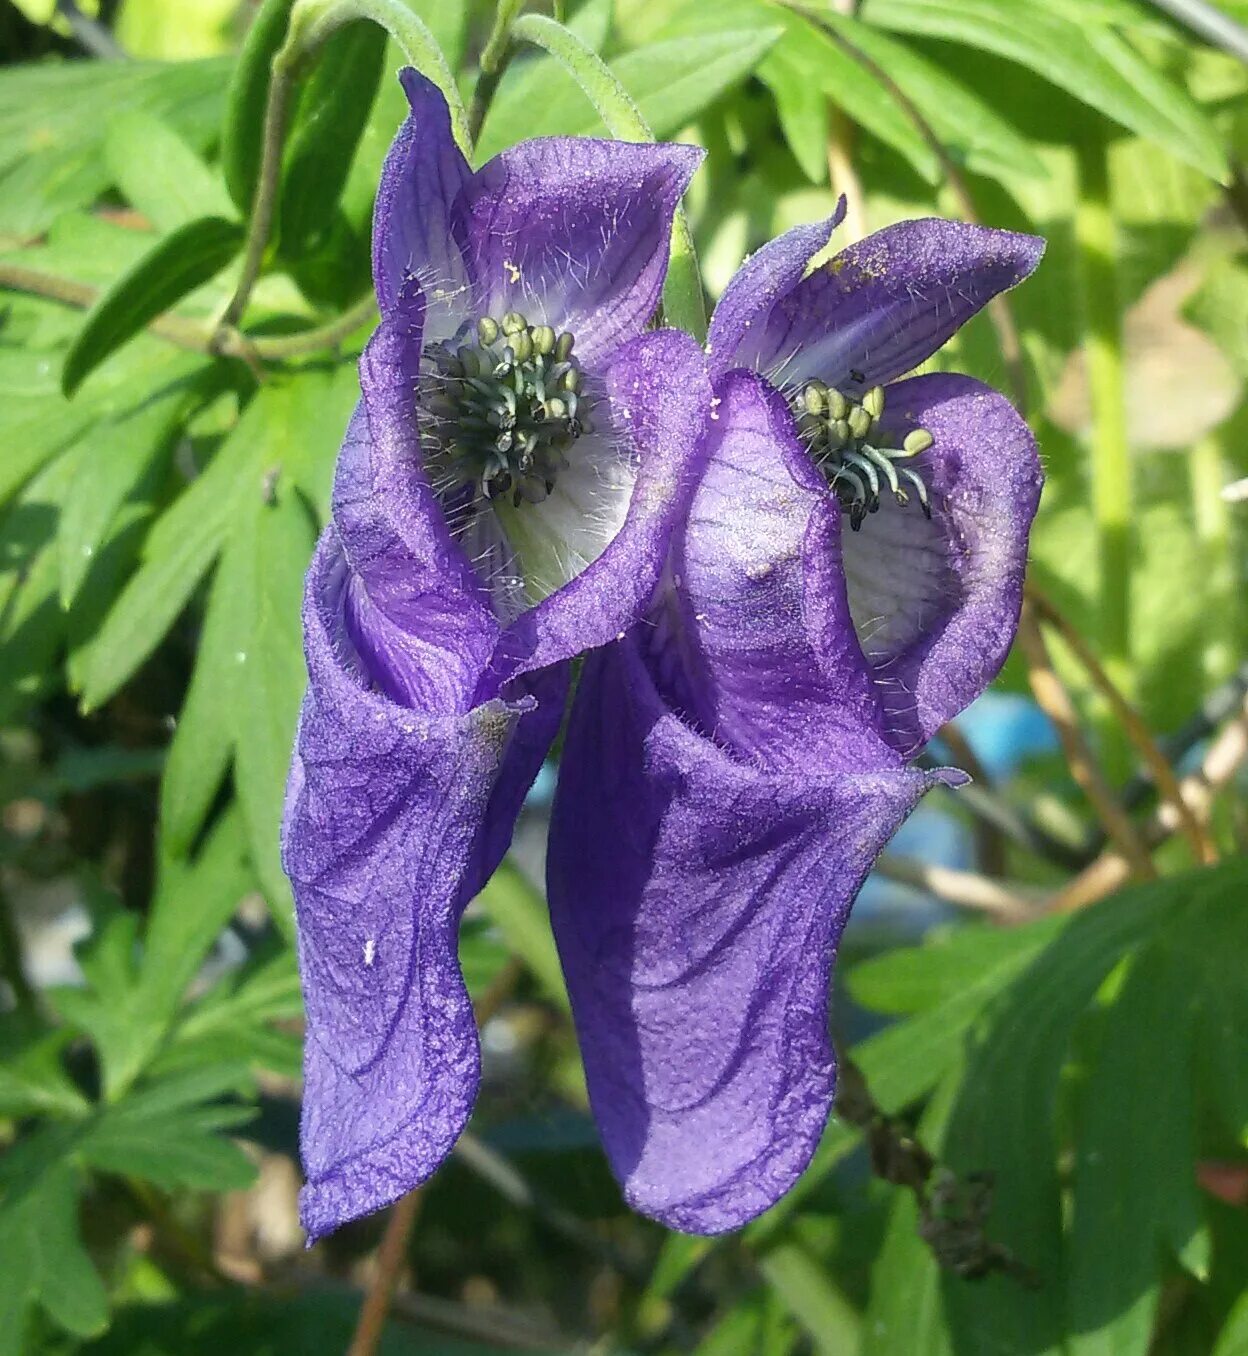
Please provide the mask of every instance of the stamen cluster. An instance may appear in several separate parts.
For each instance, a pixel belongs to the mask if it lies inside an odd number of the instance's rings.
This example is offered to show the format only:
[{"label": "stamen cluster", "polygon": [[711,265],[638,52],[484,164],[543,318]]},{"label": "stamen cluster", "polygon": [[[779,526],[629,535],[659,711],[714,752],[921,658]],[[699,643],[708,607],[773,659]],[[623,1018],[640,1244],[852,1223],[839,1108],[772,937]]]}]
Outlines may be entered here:
[{"label": "stamen cluster", "polygon": [[457,483],[471,485],[487,500],[510,494],[513,505],[542,502],[553,490],[558,472],[568,466],[566,453],[581,434],[592,432],[583,375],[573,355],[574,335],[567,331],[557,334],[550,326],[530,324],[520,312],[508,312],[500,321],[486,315],[476,322],[476,344],[431,344],[425,351],[420,408],[430,442],[428,459]]},{"label": "stamen cluster", "polygon": [[880,424],[885,402],[883,387],[876,386],[867,392],[860,403],[817,379],[804,384],[792,402],[799,433],[849,516],[851,528],[857,532],[868,513],[879,511],[882,476],[899,506],[909,502],[909,493],[902,485],[902,479],[910,484],[926,517],[931,518],[929,494],[922,476],[909,467],[896,464],[925,452],[934,442],[931,432],[918,427],[907,434],[900,449],[882,445]]}]

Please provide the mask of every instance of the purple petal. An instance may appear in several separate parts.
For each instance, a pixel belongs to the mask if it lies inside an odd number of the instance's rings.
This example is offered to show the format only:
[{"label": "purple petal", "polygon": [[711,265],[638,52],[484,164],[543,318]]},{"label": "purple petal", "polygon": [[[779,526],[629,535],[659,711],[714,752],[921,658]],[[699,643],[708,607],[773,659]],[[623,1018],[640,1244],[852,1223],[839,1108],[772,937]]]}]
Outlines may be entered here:
[{"label": "purple petal", "polygon": [[352,578],[333,527],[323,538],[309,575],[304,625],[310,682],[296,741],[283,833],[283,862],[293,884],[298,913],[300,965],[308,1018],[301,1146],[308,1183],[301,1195],[301,1219],[313,1239],[350,1219],[385,1206],[426,1178],[440,1164],[464,1125],[476,1095],[479,1058],[475,1024],[457,959],[457,930],[464,907],[503,854],[517,808],[556,730],[562,706],[562,690],[462,709],[413,709],[391,700],[351,643],[343,618]]},{"label": "purple petal", "polygon": [[744,262],[729,283],[716,306],[710,326],[707,347],[713,374],[717,375],[735,366],[756,366],[746,345],[753,336],[762,332],[773,310],[801,281],[812,257],[824,247],[846,213],[846,199],[842,196],[833,215],[821,222],[795,227],[770,241]]},{"label": "purple petal", "polygon": [[897,761],[878,733],[883,716],[872,674],[861,653],[849,610],[840,563],[841,515],[827,487],[794,434],[792,419],[782,398],[760,377],[737,370],[716,383],[717,406],[710,428],[706,469],[672,556],[678,587],[669,592],[667,606],[681,611],[643,642],[656,653],[670,630],[680,639],[689,711],[700,727],[743,757],[768,765],[883,767]]},{"label": "purple petal", "polygon": [[1045,246],[1038,237],[936,219],[901,222],[848,247],[787,292],[737,349],[736,361],[787,385],[814,377],[850,392],[895,380],[925,361],[993,297],[1019,283],[1036,268]]},{"label": "purple petal", "polygon": [[643,145],[581,138],[557,137],[526,141],[501,153],[478,171],[463,204],[464,250],[481,308],[497,317],[515,309],[531,320],[574,332],[579,358],[592,363],[643,330],[657,307],[667,266],[671,221],[678,201],[704,154],[697,147],[669,144]]},{"label": "purple petal", "polygon": [[574,707],[552,821],[548,869],[552,918],[571,997],[593,1106],[611,1163],[632,1206],[671,1227],[708,1234],[737,1227],[774,1203],[801,1174],[819,1139],[835,1093],[835,1063],[828,1035],[828,985],[835,949],[853,898],[875,856],[935,777],[905,769],[824,773],[814,761],[800,772],[772,772],[736,759],[716,742],[695,733],[664,706],[632,636],[588,660]]},{"label": "purple petal", "polygon": [[600,372],[610,402],[609,423],[624,455],[636,465],[636,477],[622,527],[597,558],[565,585],[520,616],[511,626],[499,649],[505,657],[503,672],[532,671],[606,644],[631,627],[648,605],[661,576],[672,535],[687,510],[702,464],[705,446],[703,432],[712,394],[702,352],[688,335],[672,329],[641,335],[614,353]]},{"label": "purple petal", "polygon": [[885,425],[891,445],[899,446],[907,431],[920,425],[934,434],[934,446],[908,464],[923,475],[932,492],[933,518],[925,521],[914,501],[903,508],[885,493],[879,512],[868,516],[859,532],[844,534],[842,549],[850,608],[888,713],[887,738],[906,757],[982,692],[1000,669],[1012,644],[1020,609],[1030,526],[1037,508],[1043,479],[1034,437],[1007,399],[971,378],[935,373],[896,384],[886,391]]},{"label": "purple petal", "polygon": [[468,309],[468,278],[452,229],[455,199],[473,173],[453,139],[449,112],[443,95],[431,82],[410,67],[399,74],[412,110],[393,142],[383,168],[374,210],[373,245],[373,272],[378,301],[383,318],[391,315],[403,285],[415,277],[428,294],[437,338],[451,334]]}]

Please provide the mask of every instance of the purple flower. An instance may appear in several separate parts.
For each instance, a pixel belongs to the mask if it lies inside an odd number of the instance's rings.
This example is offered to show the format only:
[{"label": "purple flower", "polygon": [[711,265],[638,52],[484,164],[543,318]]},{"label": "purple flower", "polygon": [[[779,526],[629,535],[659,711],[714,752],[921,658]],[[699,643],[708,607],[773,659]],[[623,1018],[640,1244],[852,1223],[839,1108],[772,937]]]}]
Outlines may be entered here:
[{"label": "purple flower", "polygon": [[505,852],[517,811],[561,719],[569,658],[623,634],[643,612],[658,582],[673,530],[688,508],[710,392],[704,356],[688,335],[644,331],[659,302],[674,206],[701,158],[696,148],[559,138],[522,143],[473,172],[453,142],[445,101],[427,81],[409,70],[402,77],[412,111],[389,153],[376,205],[373,267],[382,320],[360,363],[361,395],[337,464],[332,516],[309,571],[304,615],[309,679],[288,788],[283,853],[298,907],[300,961],[307,1009],[301,1217],[311,1238],[394,1200],[428,1176],[446,1155],[469,1115],[478,1084],[479,1044],[456,953],[459,916]]},{"label": "purple flower", "polygon": [[552,916],[573,1003],[594,1111],[613,1167],[634,1207],[674,1227],[709,1234],[738,1226],[775,1202],[803,1171],[823,1131],[835,1090],[835,1062],[828,1032],[829,976],[853,899],[878,852],[930,785],[959,777],[907,768],[905,761],[994,678],[1017,625],[1029,529],[1042,482],[1033,438],[1003,397],[965,376],[933,375],[904,379],[992,297],[1030,274],[1044,247],[1031,237],[937,221],[909,222],[878,233],[806,274],[839,219],[786,233],[750,259],[727,288],[712,321],[709,350],[716,389],[706,467],[686,523],[674,538],[663,589],[645,623],[587,661],[573,710],[552,821],[547,873]]}]

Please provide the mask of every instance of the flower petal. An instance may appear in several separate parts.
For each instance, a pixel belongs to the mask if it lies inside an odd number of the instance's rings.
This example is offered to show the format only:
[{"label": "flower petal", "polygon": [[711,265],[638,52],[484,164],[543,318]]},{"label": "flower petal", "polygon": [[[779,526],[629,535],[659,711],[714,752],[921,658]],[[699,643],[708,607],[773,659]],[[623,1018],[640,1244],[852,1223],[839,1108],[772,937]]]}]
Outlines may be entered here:
[{"label": "flower petal", "polygon": [[717,743],[694,733],[663,705],[634,637],[591,657],[584,670],[569,729],[551,828],[547,878],[553,922],[572,1001],[593,1107],[612,1166],[631,1205],[671,1227],[707,1234],[737,1227],[770,1206],[792,1185],[810,1159],[832,1105],[836,1069],[828,1032],[828,985],[835,949],[852,900],[877,853],[935,777],[913,770],[775,773],[736,761]]},{"label": "flower petal", "polygon": [[410,282],[397,295],[390,320],[383,320],[359,363],[363,398],[353,416],[338,463],[333,496],[333,517],[351,572],[344,599],[347,630],[354,646],[369,659],[371,677],[397,702],[447,713],[466,711],[474,702],[477,682],[487,666],[500,631],[473,566],[449,532],[441,505],[422,471],[413,389],[419,367],[424,295]]},{"label": "flower petal", "polygon": [[812,257],[824,247],[846,213],[846,199],[842,195],[833,214],[824,221],[795,227],[770,241],[745,261],[728,284],[716,306],[710,325],[707,348],[713,374],[717,375],[736,366],[757,367],[752,350],[747,347],[751,339],[762,333],[773,310],[801,281]]},{"label": "flower petal", "polygon": [[738,351],[736,360],[786,385],[817,378],[851,393],[894,380],[923,363],[993,297],[1023,281],[1039,263],[1045,244],[1038,237],[936,219],[897,223],[845,249],[786,293]]},{"label": "flower petal", "polygon": [[668,591],[666,607],[682,611],[641,642],[657,654],[671,630],[681,652],[688,713],[702,730],[743,758],[769,766],[882,767],[898,762],[878,733],[883,717],[873,676],[861,653],[849,610],[840,563],[840,513],[823,480],[795,436],[792,419],[782,398],[760,376],[737,370],[716,382],[716,410],[709,427],[706,468],[672,555],[677,587]]},{"label": "flower petal", "polygon": [[933,518],[927,522],[914,502],[902,507],[883,494],[879,511],[865,519],[859,532],[844,534],[842,549],[850,609],[888,712],[887,737],[905,757],[978,696],[1000,670],[1014,638],[1020,609],[1030,526],[1037,508],[1043,479],[1034,437],[1007,399],[972,378],[936,373],[895,384],[887,390],[884,424],[891,444],[899,447],[907,431],[922,426],[934,435],[933,447],[909,464],[924,477],[932,492]]},{"label": "flower petal", "polygon": [[475,1024],[457,959],[457,932],[462,910],[504,852],[517,809],[556,730],[562,707],[562,677],[535,697],[490,701],[465,712],[413,709],[391,700],[370,675],[368,658],[353,648],[343,620],[351,573],[332,526],[323,539],[309,575],[304,627],[310,680],[296,741],[283,833],[283,859],[297,903],[301,972],[308,1018],[301,1145],[308,1182],[301,1196],[301,1219],[313,1238],[396,1199],[434,1171],[463,1127],[475,1098],[479,1059]]},{"label": "flower petal", "polygon": [[531,320],[573,332],[582,364],[600,359],[621,343],[640,334],[657,307],[667,266],[670,231],[675,206],[704,154],[696,147],[663,143],[650,145],[554,136],[524,142],[501,153],[478,171],[463,202],[464,252],[476,285],[477,304],[496,317],[517,309]]},{"label": "flower petal", "polygon": [[386,156],[374,209],[373,242],[373,272],[378,301],[383,318],[391,315],[403,285],[415,277],[430,297],[430,339],[449,338],[468,311],[469,297],[468,277],[454,234],[454,203],[473,172],[453,139],[449,111],[440,90],[414,69],[405,68],[399,76],[412,109]]},{"label": "flower petal", "polygon": [[[564,660],[612,640],[632,626],[649,604],[662,572],[673,533],[682,520],[694,490],[704,455],[704,430],[712,393],[702,351],[688,335],[671,329],[642,335],[617,350],[599,372],[610,406],[601,415],[617,441],[617,454],[632,464],[631,489],[622,525],[593,561],[512,623],[500,644],[501,672],[527,672]],[[628,481],[621,480],[620,493],[628,491]]]}]

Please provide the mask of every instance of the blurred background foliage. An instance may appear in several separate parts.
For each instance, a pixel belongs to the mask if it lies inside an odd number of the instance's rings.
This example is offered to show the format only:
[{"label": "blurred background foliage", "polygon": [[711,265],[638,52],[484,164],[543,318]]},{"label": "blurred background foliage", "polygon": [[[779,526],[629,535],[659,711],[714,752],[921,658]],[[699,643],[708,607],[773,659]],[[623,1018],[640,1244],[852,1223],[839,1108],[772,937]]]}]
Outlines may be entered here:
[{"label": "blurred background foliage", "polygon": [[[1050,248],[1037,278],[969,326],[938,359],[1014,393],[1035,426],[1048,465],[1024,639],[999,682],[934,751],[975,771],[979,793],[936,793],[903,831],[863,893],[840,962],[834,1025],[869,1090],[834,1118],[812,1166],[790,1197],[739,1235],[710,1241],[669,1234],[624,1210],[594,1135],[557,962],[538,888],[549,773],[534,790],[511,859],[467,914],[461,955],[484,1027],[485,1089],[469,1136],[419,1200],[389,1323],[374,1349],[389,1353],[608,1352],[850,1356],[1231,1356],[1248,1351],[1248,1010],[1245,597],[1248,496],[1248,65],[1180,17],[1248,19],[1248,5],[1108,0],[812,0],[804,9],[752,0],[583,0],[564,17],[628,89],[657,136],[699,141],[710,153],[687,202],[711,300],[749,250],[850,195],[849,235],[933,212],[1043,233]],[[363,1294],[377,1284],[383,1219],[366,1220],[305,1253],[294,1214],[300,1034],[291,898],[276,856],[283,781],[302,684],[298,598],[370,325],[368,225],[381,159],[403,113],[396,46],[364,22],[336,34],[300,86],[285,151],[276,232],[239,331],[216,328],[238,278],[267,77],[258,25],[280,35],[288,6],[274,0],[9,0],[0,34],[0,1353],[278,1353],[346,1350]],[[531,134],[605,132],[574,80],[548,56],[519,50],[501,80],[478,145],[481,158]],[[467,96],[494,16],[483,0],[401,0],[428,22]]]}]

